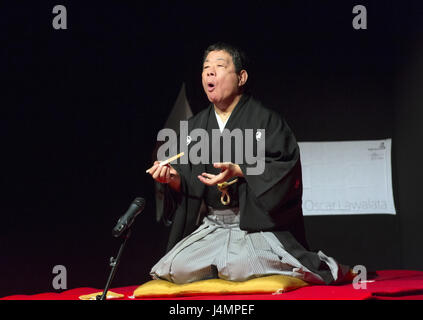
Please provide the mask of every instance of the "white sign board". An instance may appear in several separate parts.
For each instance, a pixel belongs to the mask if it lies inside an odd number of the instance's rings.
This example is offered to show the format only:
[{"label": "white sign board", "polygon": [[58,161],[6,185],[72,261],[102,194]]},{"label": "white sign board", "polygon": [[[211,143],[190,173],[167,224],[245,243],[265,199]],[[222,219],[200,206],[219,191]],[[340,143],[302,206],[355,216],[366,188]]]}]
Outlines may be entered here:
[{"label": "white sign board", "polygon": [[303,184],[303,212],[304,216],[322,215],[384,214],[396,214],[393,197],[391,167],[391,139],[383,140],[361,141],[321,142],[299,142],[302,166]]}]

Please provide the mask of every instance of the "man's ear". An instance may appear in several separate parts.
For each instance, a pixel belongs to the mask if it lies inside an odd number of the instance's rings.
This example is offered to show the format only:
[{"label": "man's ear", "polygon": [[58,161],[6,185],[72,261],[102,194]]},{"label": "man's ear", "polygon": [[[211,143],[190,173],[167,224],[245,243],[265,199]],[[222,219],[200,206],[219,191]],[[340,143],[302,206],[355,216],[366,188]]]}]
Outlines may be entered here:
[{"label": "man's ear", "polygon": [[238,76],[239,81],[238,82],[238,86],[240,87],[244,86],[247,81],[248,78],[248,74],[246,70],[241,70]]}]

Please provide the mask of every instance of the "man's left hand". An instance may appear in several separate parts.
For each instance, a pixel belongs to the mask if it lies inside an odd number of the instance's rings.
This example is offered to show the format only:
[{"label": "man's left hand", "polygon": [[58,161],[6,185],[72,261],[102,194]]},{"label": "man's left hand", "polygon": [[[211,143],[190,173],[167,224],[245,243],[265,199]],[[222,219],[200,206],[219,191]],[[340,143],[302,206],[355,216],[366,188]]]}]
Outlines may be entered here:
[{"label": "man's left hand", "polygon": [[242,171],[239,165],[228,162],[224,162],[222,163],[214,163],[214,168],[220,168],[221,172],[217,175],[206,173],[205,172],[198,176],[198,179],[203,183],[209,186],[216,185],[224,182],[234,177],[243,177]]}]

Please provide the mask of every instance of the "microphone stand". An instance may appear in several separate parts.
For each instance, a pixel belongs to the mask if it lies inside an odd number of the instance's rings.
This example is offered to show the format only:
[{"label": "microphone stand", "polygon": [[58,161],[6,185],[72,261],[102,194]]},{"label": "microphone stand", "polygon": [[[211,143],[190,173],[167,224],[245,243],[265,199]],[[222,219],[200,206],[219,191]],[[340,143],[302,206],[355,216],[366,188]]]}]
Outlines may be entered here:
[{"label": "microphone stand", "polygon": [[109,264],[111,268],[112,268],[110,273],[104,290],[102,295],[98,295],[96,296],[96,300],[106,300],[107,296],[107,293],[113,280],[118,266],[120,261],[123,250],[125,247],[127,241],[131,234],[131,230],[130,227],[124,231],[123,238],[123,240],[121,244],[116,258],[112,257],[111,256]]}]

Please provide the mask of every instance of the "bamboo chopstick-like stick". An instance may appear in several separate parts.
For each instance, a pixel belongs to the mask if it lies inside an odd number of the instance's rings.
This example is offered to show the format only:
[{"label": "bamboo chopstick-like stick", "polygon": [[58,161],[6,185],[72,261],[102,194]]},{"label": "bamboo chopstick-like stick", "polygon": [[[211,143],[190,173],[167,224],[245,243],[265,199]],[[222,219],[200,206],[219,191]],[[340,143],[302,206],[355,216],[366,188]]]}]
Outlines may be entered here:
[{"label": "bamboo chopstick-like stick", "polygon": [[[184,154],[184,152],[182,152],[172,157],[162,161],[161,160],[159,166],[163,166],[166,165],[171,162],[183,156]],[[146,173],[148,173],[151,168],[146,170]]]}]

